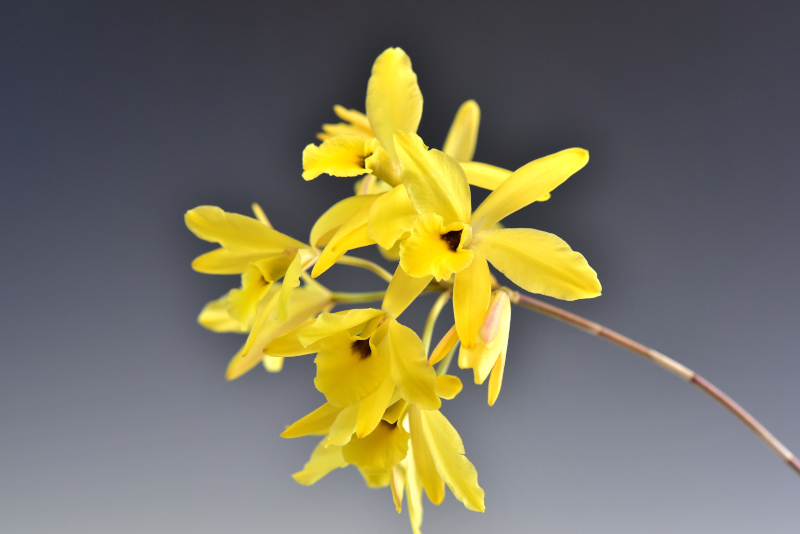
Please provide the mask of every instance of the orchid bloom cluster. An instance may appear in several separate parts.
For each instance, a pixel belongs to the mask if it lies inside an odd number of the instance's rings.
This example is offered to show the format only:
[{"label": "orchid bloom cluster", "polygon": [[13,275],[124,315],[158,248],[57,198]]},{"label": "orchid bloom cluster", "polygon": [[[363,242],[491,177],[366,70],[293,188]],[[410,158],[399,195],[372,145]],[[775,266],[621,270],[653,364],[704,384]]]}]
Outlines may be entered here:
[{"label": "orchid bloom cluster", "polygon": [[[416,133],[424,102],[409,57],[399,48],[389,48],[376,59],[367,87],[366,114],[336,105],[333,110],[344,122],[324,125],[317,145],[310,144],[302,151],[303,178],[310,181],[322,175],[356,178],[355,194],[336,203],[318,218],[306,243],[274,230],[260,206],[253,204],[254,217],[231,213],[214,206],[200,206],[185,213],[186,226],[198,237],[220,246],[194,260],[192,267],[201,273],[241,275],[241,286],[204,306],[199,323],[212,331],[248,333],[247,340],[228,365],[226,377],[231,381],[262,363],[270,373],[280,371],[285,358],[316,354],[314,386],[325,396],[325,404],[285,428],[282,437],[323,436],[303,469],[293,475],[296,481],[309,486],[336,469],[355,464],[370,488],[390,487],[398,513],[405,495],[413,532],[419,532],[422,519],[422,492],[437,506],[445,498],[445,485],[469,510],[484,511],[484,493],[457,431],[441,412],[442,400],[454,399],[463,387],[460,379],[446,372],[455,353],[460,368],[472,369],[477,385],[488,381],[488,404],[493,405],[501,390],[509,333],[513,291],[497,284],[489,264],[523,290],[566,300],[590,298],[602,293],[597,275],[583,257],[555,235],[534,229],[502,227],[503,218],[535,202],[549,199],[551,191],[588,163],[588,152],[575,147],[535,160],[514,171],[473,161],[480,116],[477,103],[467,100],[458,111],[441,150],[430,149]],[[368,269],[388,281],[386,291],[365,293],[334,292],[315,279],[337,263]],[[403,313],[420,294],[438,292],[421,337],[400,321]],[[351,250],[376,245],[387,260],[397,262],[393,275],[372,261],[348,255]],[[430,352],[434,323],[451,298],[453,310],[452,327]],[[470,186],[491,190],[487,198],[473,211]],[[332,310],[370,301],[380,302],[380,307]]]}]

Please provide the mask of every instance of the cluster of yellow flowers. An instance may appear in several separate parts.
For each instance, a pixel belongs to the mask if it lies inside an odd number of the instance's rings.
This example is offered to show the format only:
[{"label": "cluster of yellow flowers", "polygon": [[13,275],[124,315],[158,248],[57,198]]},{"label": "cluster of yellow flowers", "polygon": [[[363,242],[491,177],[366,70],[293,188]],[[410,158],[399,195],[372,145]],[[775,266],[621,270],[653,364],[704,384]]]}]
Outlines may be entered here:
[{"label": "cluster of yellow flowers", "polygon": [[[316,221],[307,244],[274,230],[258,204],[253,205],[255,218],[227,212],[215,206],[201,206],[186,212],[185,223],[196,236],[221,246],[193,260],[193,269],[208,274],[241,274],[241,286],[205,306],[198,321],[213,331],[250,333],[228,366],[226,378],[233,380],[262,362],[269,372],[280,371],[284,358],[316,353],[315,385],[328,402],[286,428],[282,437],[324,435],[305,467],[293,476],[301,484],[311,485],[334,469],[354,464],[370,487],[390,487],[398,513],[405,493],[413,531],[418,533],[422,520],[422,491],[434,505],[443,502],[445,484],[469,510],[484,511],[484,493],[458,433],[440,411],[441,399],[453,399],[463,387],[459,378],[445,373],[455,352],[459,367],[473,369],[476,384],[488,380],[488,403],[493,405],[501,389],[510,327],[510,290],[500,287],[490,271],[489,263],[526,291],[567,300],[599,296],[602,287],[586,260],[557,236],[537,230],[503,228],[501,219],[536,201],[548,200],[551,191],[588,163],[588,152],[574,147],[533,161],[514,171],[472,161],[481,116],[475,101],[465,102],[458,111],[441,151],[428,148],[416,133],[424,102],[408,57],[400,48],[389,48],[376,59],[367,88],[366,113],[334,106],[343,123],[323,125],[320,145],[307,145],[302,154],[304,180],[324,175],[359,178],[354,195],[335,204]],[[366,268],[388,281],[388,289],[375,293],[340,293],[327,289],[314,279],[337,263]],[[421,336],[398,321],[402,313],[422,292],[439,292]],[[393,275],[368,260],[347,255],[351,250],[376,244],[386,259],[399,262]],[[433,325],[451,297],[454,311],[453,326],[431,352]],[[357,308],[332,313],[334,305],[371,301],[382,301],[380,308]],[[470,185],[492,191],[473,212]]]}]

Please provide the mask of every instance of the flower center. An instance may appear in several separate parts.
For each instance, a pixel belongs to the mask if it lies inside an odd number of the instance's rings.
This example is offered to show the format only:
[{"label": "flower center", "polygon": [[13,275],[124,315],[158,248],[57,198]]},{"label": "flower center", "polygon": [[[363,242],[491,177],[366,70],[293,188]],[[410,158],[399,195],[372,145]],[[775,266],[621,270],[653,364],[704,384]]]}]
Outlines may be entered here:
[{"label": "flower center", "polygon": [[441,239],[447,244],[450,251],[452,252],[456,252],[461,240],[462,230],[455,231],[451,231],[441,235]]},{"label": "flower center", "polygon": [[368,339],[359,340],[352,341],[351,348],[353,353],[359,356],[363,360],[371,356],[371,351],[370,344]]}]

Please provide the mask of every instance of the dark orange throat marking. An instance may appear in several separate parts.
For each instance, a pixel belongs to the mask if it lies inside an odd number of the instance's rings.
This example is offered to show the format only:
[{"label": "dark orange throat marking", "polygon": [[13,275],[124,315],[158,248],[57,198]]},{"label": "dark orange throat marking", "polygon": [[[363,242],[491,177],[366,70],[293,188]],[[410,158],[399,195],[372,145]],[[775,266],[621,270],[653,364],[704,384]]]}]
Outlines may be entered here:
[{"label": "dark orange throat marking", "polygon": [[359,356],[362,360],[367,358],[371,356],[371,351],[370,344],[368,338],[363,340],[357,340],[352,342],[351,347],[353,353]]},{"label": "dark orange throat marking", "polygon": [[450,251],[452,252],[456,252],[460,243],[462,231],[458,230],[459,231],[451,231],[441,235],[441,239],[447,244]]}]

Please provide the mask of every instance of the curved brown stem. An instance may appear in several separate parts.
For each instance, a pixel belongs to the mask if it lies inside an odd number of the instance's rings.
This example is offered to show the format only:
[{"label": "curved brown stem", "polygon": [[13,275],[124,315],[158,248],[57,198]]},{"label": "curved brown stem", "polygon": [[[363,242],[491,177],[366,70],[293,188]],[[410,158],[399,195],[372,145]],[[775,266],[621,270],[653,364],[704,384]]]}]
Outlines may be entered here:
[{"label": "curved brown stem", "polygon": [[507,290],[513,303],[559,320],[627,349],[666,369],[694,385],[728,409],[759,437],[796,472],[800,475],[800,460],[757,420],[748,412],[727,395],[711,383],[690,369],[676,361],[629,338],[599,324],[557,307],[513,290]]}]

